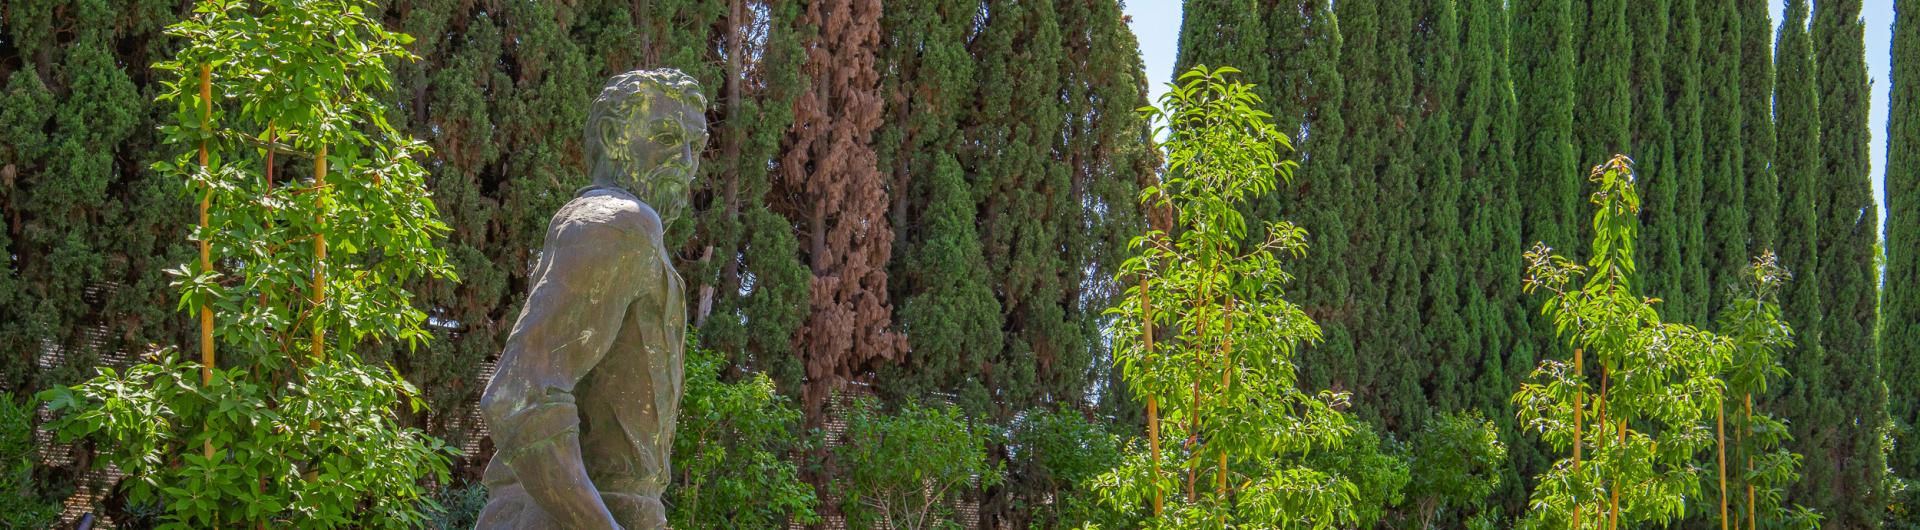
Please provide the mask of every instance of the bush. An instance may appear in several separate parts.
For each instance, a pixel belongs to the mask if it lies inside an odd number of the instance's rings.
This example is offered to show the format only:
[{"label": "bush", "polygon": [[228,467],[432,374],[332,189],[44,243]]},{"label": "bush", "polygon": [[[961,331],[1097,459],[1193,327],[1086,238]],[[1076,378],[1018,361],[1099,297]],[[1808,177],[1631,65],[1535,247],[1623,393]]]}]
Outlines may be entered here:
[{"label": "bush", "polygon": [[903,530],[962,528],[953,510],[965,492],[989,487],[1001,481],[1001,470],[987,464],[986,439],[956,408],[948,406],[927,407],[909,403],[896,413],[888,414],[871,398],[856,399],[849,412],[846,442],[833,451],[840,472],[835,485],[844,496],[843,509],[851,528],[888,528]]},{"label": "bush", "polygon": [[1430,420],[1412,439],[1411,465],[1420,471],[1412,477],[1409,493],[1416,503],[1419,529],[1469,526],[1471,522],[1493,516],[1482,505],[1500,484],[1500,469],[1506,461],[1506,447],[1498,438],[1498,428],[1475,410],[1463,413],[1444,413]]},{"label": "bush", "polygon": [[673,453],[675,476],[666,498],[672,527],[682,529],[711,528],[784,528],[788,522],[814,523],[818,520],[814,510],[817,503],[812,487],[799,479],[797,466],[782,457],[803,453],[811,444],[790,434],[799,430],[800,414],[788,398],[777,393],[771,378],[757,372],[731,384],[720,379],[727,366],[723,356],[688,342],[684,389]]},{"label": "bush", "polygon": [[1069,410],[1057,411],[1038,409],[1028,412],[1011,427],[1009,449],[1012,463],[1009,480],[1021,481],[1029,497],[1017,500],[1016,510],[1027,514],[1031,528],[1074,528],[1089,524],[1111,528],[1127,528],[1137,526],[1138,522],[1100,503],[1090,483],[1095,477],[1120,463],[1124,446],[1119,436],[1107,431],[1102,424],[1087,420],[1082,414]]},{"label": "bush", "polygon": [[0,392],[0,529],[33,529],[49,527],[58,513],[58,504],[43,501],[34,489],[33,471],[36,455],[33,424],[34,400],[19,404],[10,393]]},{"label": "bush", "polygon": [[421,507],[422,511],[429,515],[425,527],[432,530],[470,530],[474,528],[479,514],[484,508],[488,499],[488,491],[484,485],[476,482],[457,487],[445,488],[436,493],[432,503]]}]

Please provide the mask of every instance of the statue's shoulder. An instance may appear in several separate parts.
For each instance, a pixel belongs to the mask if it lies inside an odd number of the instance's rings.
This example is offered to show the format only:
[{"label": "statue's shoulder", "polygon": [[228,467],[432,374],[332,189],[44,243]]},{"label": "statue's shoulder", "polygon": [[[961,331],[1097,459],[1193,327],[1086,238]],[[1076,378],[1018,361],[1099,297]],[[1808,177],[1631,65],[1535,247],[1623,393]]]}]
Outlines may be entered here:
[{"label": "statue's shoulder", "polygon": [[573,239],[580,236],[598,239],[616,238],[624,241],[658,242],[663,240],[664,227],[656,211],[625,191],[605,188],[589,188],[581,192],[558,211],[550,223],[549,237],[561,239]]}]

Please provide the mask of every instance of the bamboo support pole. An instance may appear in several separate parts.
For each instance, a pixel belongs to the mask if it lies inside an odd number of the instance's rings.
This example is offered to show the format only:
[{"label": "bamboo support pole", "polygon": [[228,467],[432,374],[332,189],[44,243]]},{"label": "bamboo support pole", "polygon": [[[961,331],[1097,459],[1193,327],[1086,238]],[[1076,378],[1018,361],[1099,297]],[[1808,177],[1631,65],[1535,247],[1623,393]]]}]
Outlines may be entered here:
[{"label": "bamboo support pole", "polygon": [[1718,461],[1720,461],[1720,530],[1728,530],[1726,515],[1726,504],[1729,500],[1726,496],[1726,399],[1720,399],[1720,403],[1715,403],[1713,410],[1713,428],[1715,428],[1715,440],[1718,451]]},{"label": "bamboo support pole", "polygon": [[[325,267],[327,248],[324,232],[316,233],[314,244],[315,260],[312,284],[312,299],[316,316],[313,320],[311,355],[315,362],[325,362],[324,339],[325,335],[324,320],[321,314],[325,300]],[[317,201],[326,201],[327,146],[323,144],[319,147],[315,162],[314,188],[320,195]],[[325,216],[317,218],[317,226],[324,228],[326,221]]]},{"label": "bamboo support pole", "polygon": [[[1573,404],[1574,418],[1574,436],[1572,449],[1575,475],[1580,472],[1583,440],[1582,433],[1582,424],[1584,420],[1584,391],[1577,386]],[[1577,382],[1584,382],[1583,359],[1583,349],[1575,348],[1574,373]],[[1576,500],[1571,519],[1574,530],[1578,530],[1584,526],[1581,522],[1582,516],[1582,505]]]}]

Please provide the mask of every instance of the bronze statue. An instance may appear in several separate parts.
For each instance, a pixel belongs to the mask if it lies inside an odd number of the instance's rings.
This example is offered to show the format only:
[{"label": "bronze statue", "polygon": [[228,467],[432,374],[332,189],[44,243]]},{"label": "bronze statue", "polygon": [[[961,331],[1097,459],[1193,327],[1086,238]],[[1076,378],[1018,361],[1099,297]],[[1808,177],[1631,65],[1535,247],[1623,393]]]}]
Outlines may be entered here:
[{"label": "bronze statue", "polygon": [[664,227],[686,208],[688,192],[707,138],[705,101],[696,82],[678,70],[634,71],[614,77],[591,105],[585,127],[585,147],[593,181],[552,217],[531,281],[530,295],[508,338],[499,366],[480,401],[498,450],[483,474],[491,496],[479,519],[477,530],[590,529],[652,530],[667,527],[661,496],[670,475],[669,459],[681,392],[686,318],[684,288],[664,246]]}]

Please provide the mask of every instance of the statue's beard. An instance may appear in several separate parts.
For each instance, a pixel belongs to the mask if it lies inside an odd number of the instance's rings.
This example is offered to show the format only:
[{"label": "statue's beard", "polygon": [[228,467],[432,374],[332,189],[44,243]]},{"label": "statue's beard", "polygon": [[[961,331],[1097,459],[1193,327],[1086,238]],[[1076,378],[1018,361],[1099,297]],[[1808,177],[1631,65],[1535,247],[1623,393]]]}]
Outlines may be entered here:
[{"label": "statue's beard", "polygon": [[670,223],[680,215],[686,200],[684,186],[660,186],[656,184],[667,182],[689,182],[687,176],[694,169],[679,163],[664,164],[644,169],[639,168],[637,164],[622,160],[608,161],[616,167],[615,174],[629,176],[623,179],[624,188],[652,208],[664,223]]}]

